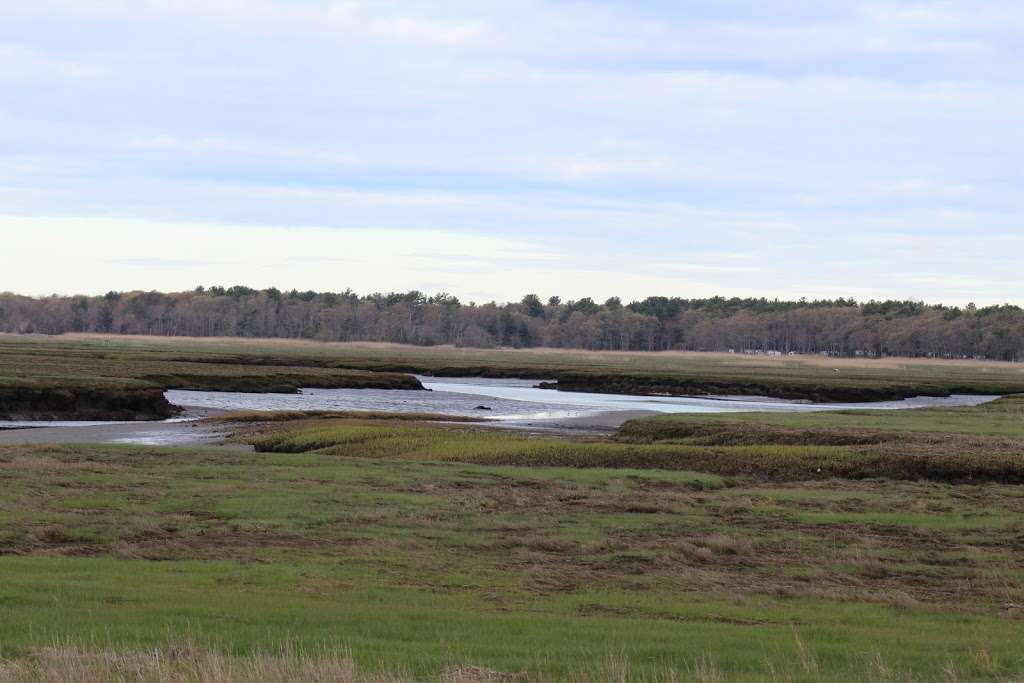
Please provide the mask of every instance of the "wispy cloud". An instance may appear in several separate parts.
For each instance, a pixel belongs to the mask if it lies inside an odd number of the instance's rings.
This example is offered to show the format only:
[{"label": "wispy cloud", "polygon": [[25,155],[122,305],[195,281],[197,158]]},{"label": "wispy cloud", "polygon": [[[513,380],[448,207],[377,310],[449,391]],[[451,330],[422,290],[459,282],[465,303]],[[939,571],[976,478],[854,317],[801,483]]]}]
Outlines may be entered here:
[{"label": "wispy cloud", "polygon": [[[740,294],[913,296],[960,301],[966,288],[995,282],[991,298],[1024,297],[1004,256],[1019,247],[1021,120],[1024,115],[1024,51],[1019,47],[1024,11],[1017,1],[917,3],[873,2],[568,3],[534,0],[518,3],[283,0],[0,0],[0,203],[7,214],[47,221],[49,239],[78,246],[76,230],[122,230],[122,220],[162,233],[162,240],[113,243],[111,254],[81,250],[80,288],[171,285],[197,273],[294,286],[375,289],[443,283],[477,298],[500,298],[524,287],[569,295],[736,293]],[[212,244],[200,263],[176,239],[199,225],[220,225],[215,234],[256,235],[264,252]],[[6,276],[5,286],[29,288],[42,269],[30,267],[38,242]],[[0,223],[5,249],[19,223]]]}]

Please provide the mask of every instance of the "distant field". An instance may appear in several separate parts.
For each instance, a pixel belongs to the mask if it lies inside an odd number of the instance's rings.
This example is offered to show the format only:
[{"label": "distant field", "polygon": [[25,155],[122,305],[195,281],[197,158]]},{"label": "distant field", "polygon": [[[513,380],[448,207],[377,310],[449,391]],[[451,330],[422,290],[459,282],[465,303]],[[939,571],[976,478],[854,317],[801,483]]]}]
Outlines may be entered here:
[{"label": "distant field", "polygon": [[[848,681],[1015,680],[1024,674],[1021,644],[1024,577],[1020,562],[1024,497],[1019,487],[882,480],[773,482],[682,471],[483,465],[400,457],[363,457],[375,430],[388,452],[419,439],[396,424],[337,419],[360,436],[316,452],[276,453],[104,446],[3,446],[0,456],[0,674],[40,666],[67,673],[70,662],[101,672],[103,661],[167,671],[202,661],[239,667],[256,657],[262,667],[345,666],[370,674],[383,668],[420,680],[439,675],[446,682],[503,680],[493,672],[526,673],[526,680]],[[505,439],[529,453],[529,438],[484,434],[477,442],[457,441],[469,453],[485,451],[490,439]],[[428,442],[443,446],[430,424],[420,424]],[[295,649],[313,654],[311,660],[288,659]],[[155,649],[160,653],[126,657],[117,653]]]},{"label": "distant field", "polygon": [[[326,376],[340,379],[339,370],[434,374],[444,376],[476,375],[559,379],[562,389],[651,393],[743,393],[823,400],[868,400],[954,393],[1003,394],[1024,392],[1024,364],[991,362],[894,359],[836,359],[813,356],[774,357],[727,354],[664,352],[654,353],[541,350],[490,350],[369,344],[325,343],[287,340],[205,339],[77,335],[50,338],[0,336],[0,348],[16,353],[34,352],[56,360],[70,354],[70,372],[58,370],[50,376],[74,376],[86,372],[74,363],[99,353],[118,377],[169,379],[182,375],[197,380],[208,374],[241,384],[277,365],[285,383]],[[146,363],[182,364],[163,371]],[[37,375],[41,370],[22,367],[21,376]],[[0,367],[0,378],[10,373],[10,367]],[[255,373],[247,366],[251,364],[263,366]],[[224,362],[240,364],[225,370]],[[218,365],[203,371],[199,365]]]},{"label": "distant field", "polygon": [[356,386],[418,388],[419,384],[412,378],[394,373],[377,373],[341,367],[326,354],[313,358],[291,354],[237,353],[227,348],[197,348],[188,341],[170,347],[150,341],[142,344],[126,343],[118,339],[0,335],[0,382],[33,386],[135,387],[140,385],[203,390],[266,391],[293,391],[301,387]]}]

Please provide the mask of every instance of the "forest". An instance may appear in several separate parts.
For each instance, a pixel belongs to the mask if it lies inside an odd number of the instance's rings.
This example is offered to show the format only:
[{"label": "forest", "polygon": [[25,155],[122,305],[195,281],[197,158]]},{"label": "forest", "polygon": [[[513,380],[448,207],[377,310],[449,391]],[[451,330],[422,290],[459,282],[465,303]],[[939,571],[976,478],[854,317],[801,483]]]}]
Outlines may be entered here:
[{"label": "forest", "polygon": [[110,292],[101,296],[52,296],[39,298],[0,293],[0,332],[58,334],[73,332],[200,337],[272,337],[340,341],[390,342],[426,346],[447,344],[463,347],[544,347],[601,350],[661,351],[665,350],[732,351],[739,353],[812,353],[838,356],[972,358],[1011,361],[1024,361],[1024,309],[1014,305],[953,307],[912,301],[856,301],[852,299],[786,301],[762,298],[703,298],[653,297],[628,303],[614,297],[600,303],[590,298],[564,301],[555,295],[545,300],[532,293],[513,303],[466,303],[449,294],[428,295],[421,292],[360,294],[214,286],[176,293],[144,292]]}]

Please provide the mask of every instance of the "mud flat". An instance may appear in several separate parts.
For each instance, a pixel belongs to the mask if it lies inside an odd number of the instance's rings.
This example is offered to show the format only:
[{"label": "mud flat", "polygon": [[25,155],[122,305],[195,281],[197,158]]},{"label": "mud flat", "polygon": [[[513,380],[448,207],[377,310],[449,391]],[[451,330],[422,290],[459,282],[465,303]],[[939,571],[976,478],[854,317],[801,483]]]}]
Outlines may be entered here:
[{"label": "mud flat", "polygon": [[219,411],[190,409],[184,411],[182,418],[160,422],[127,421],[123,422],[59,421],[50,422],[28,421],[12,421],[0,423],[0,444],[56,444],[97,443],[178,446],[216,446],[227,445],[233,448],[250,448],[242,444],[224,444],[234,427],[229,423],[202,423],[201,418],[215,416]]}]

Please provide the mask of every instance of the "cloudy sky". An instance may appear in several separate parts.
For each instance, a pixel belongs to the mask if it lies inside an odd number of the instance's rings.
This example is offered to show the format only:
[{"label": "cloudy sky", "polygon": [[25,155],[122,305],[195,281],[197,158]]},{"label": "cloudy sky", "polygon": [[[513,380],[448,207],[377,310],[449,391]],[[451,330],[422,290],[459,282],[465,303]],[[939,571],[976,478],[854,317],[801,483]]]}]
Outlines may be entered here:
[{"label": "cloudy sky", "polygon": [[200,283],[326,289],[447,291],[473,301],[517,299],[528,290],[547,296],[744,295],[921,299],[954,303],[1024,303],[1024,172],[1024,2],[831,2],[792,0],[507,1],[121,0],[0,0],[0,288],[31,294],[191,288]]}]

